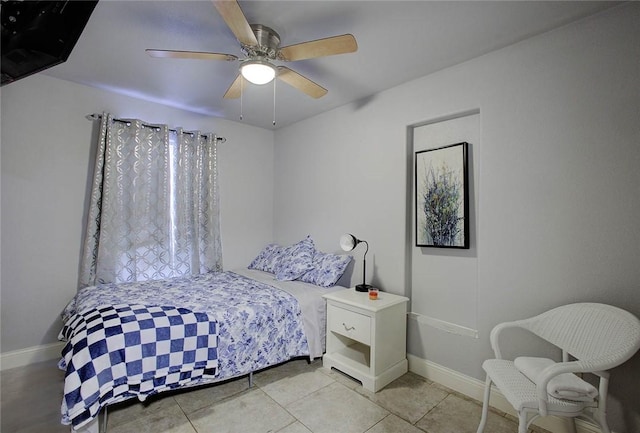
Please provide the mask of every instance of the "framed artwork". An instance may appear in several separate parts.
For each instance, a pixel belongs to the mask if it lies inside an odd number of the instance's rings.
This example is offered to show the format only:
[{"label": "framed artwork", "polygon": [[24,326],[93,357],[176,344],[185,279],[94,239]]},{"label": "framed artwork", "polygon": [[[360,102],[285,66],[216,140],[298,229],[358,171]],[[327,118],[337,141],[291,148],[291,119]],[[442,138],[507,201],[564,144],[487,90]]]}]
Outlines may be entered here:
[{"label": "framed artwork", "polygon": [[469,211],[468,188],[468,142],[463,142],[438,148],[415,152],[415,221],[416,247],[454,248],[469,249]]}]

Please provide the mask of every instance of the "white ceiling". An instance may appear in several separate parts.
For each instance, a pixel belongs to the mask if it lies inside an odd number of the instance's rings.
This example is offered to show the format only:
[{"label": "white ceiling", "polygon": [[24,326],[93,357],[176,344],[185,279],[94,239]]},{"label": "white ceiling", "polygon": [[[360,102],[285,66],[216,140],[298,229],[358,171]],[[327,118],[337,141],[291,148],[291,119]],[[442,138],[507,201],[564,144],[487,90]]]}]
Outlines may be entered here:
[{"label": "white ceiling", "polygon": [[616,2],[557,1],[468,1],[239,1],[240,5],[249,22],[269,26],[280,34],[282,46],[348,33],[353,34],[358,41],[358,51],[354,53],[286,63],[286,65],[328,89],[328,95],[316,100],[282,82],[276,84],[276,126],[272,126],[274,99],[273,84],[244,88],[241,119],[241,100],[224,100],[223,95],[237,74],[238,62],[149,58],[145,52],[145,48],[205,51],[234,54],[243,59],[239,44],[210,1],[138,1],[100,0],[67,62],[42,72],[47,75],[192,111],[270,129],[280,128],[339,106],[368,98],[381,91],[514,43],[616,5]]}]

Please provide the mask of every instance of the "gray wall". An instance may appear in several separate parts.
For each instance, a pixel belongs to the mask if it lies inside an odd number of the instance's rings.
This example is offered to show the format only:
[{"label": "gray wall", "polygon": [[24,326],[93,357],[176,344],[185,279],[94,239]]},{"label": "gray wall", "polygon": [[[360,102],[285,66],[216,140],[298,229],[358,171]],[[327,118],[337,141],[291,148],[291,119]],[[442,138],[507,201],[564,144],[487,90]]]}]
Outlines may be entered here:
[{"label": "gray wall", "polygon": [[[367,267],[369,282],[394,293],[412,295],[412,244],[408,244],[411,170],[407,130],[411,125],[479,109],[481,144],[473,155],[478,192],[472,246],[477,254],[467,259],[478,262],[469,283],[477,284],[475,304],[478,339],[451,334],[410,320],[408,350],[412,354],[482,380],[481,362],[492,355],[488,339],[490,329],[499,322],[531,316],[558,305],[580,301],[604,302],[622,307],[640,316],[640,64],[640,3],[631,3],[400,86],[275,132],[275,240],[291,243],[310,233],[322,250],[337,251],[339,234],[350,231],[370,243]],[[612,374],[610,420],[616,432],[640,432],[640,354]],[[446,265],[465,258],[445,252],[423,252],[421,266]],[[455,323],[458,311],[454,297],[440,319]],[[513,344],[525,352],[536,352],[538,343],[525,339]],[[357,251],[352,283],[360,283],[362,251]]]},{"label": "gray wall", "polygon": [[219,171],[221,191],[221,225],[225,269],[244,267],[273,236],[273,132],[236,123],[189,113],[40,75],[35,75],[2,87],[1,149],[2,225],[1,253],[2,261],[1,290],[1,333],[2,353],[55,342],[61,326],[59,314],[76,292],[87,188],[91,162],[93,123],[85,119],[85,115],[96,112],[108,111],[119,117],[133,117],[156,123],[165,123],[191,130],[211,131],[227,138],[227,142],[219,146]]}]

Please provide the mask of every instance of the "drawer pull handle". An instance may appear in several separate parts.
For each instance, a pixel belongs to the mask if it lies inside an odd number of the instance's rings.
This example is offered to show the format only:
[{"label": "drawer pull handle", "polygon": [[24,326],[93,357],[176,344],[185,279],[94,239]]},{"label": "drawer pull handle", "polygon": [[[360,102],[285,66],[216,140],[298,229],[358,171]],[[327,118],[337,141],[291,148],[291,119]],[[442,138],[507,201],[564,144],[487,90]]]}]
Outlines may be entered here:
[{"label": "drawer pull handle", "polygon": [[353,326],[350,327],[348,326],[343,322],[342,324],[346,331],[356,330],[355,329],[355,327]]}]

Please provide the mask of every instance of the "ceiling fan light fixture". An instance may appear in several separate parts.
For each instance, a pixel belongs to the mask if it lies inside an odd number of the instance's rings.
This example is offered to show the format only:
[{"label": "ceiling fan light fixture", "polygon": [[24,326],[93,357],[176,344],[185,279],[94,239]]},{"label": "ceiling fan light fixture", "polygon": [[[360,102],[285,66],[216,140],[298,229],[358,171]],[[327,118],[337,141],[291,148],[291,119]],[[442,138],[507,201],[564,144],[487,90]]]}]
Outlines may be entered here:
[{"label": "ceiling fan light fixture", "polygon": [[249,60],[243,63],[240,68],[240,71],[243,77],[253,84],[260,85],[266,84],[270,82],[275,78],[276,70],[274,66],[267,61],[261,60]]}]

